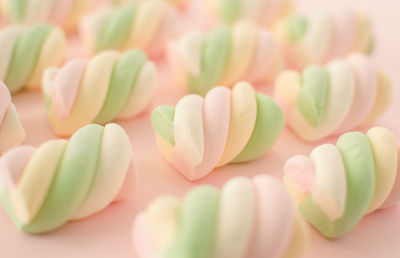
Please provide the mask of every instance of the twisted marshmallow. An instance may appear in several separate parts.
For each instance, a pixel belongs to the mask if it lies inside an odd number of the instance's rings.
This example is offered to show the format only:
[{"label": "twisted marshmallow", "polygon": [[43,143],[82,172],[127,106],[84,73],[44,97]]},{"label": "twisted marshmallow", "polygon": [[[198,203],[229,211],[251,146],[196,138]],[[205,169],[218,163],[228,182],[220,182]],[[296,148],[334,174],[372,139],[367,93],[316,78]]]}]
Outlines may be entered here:
[{"label": "twisted marshmallow", "polygon": [[11,100],[11,96],[8,89],[1,80],[0,83],[0,154],[4,153],[7,150],[20,144],[24,141],[26,134],[24,129],[22,126],[17,113],[14,105]]},{"label": "twisted marshmallow", "polygon": [[66,49],[66,40],[64,34],[61,29],[47,24],[41,24],[32,27],[12,26],[8,26],[0,31],[0,80],[4,81],[11,93],[15,93],[25,88],[31,89],[38,88],[41,83],[42,74],[47,67],[60,65],[64,58]]},{"label": "twisted marshmallow", "polygon": [[230,86],[243,79],[252,82],[263,82],[270,81],[282,70],[283,65],[280,51],[275,41],[268,31],[259,27],[253,23],[248,21],[242,21],[235,24],[232,28],[224,27],[219,27],[215,29],[207,35],[195,32],[189,33],[183,36],[178,42],[170,44],[169,51],[169,60],[179,82],[187,87],[190,92],[199,94],[204,96],[210,89],[216,85],[225,85]]},{"label": "twisted marshmallow", "polygon": [[3,14],[13,23],[32,24],[47,22],[58,25],[68,31],[73,30],[76,26],[78,21],[82,14],[88,10],[93,4],[93,0],[16,0],[1,0],[2,10]]},{"label": "twisted marshmallow", "polygon": [[373,52],[374,47],[371,22],[369,18],[366,14],[359,12],[342,12],[334,15],[330,15],[326,13],[320,12],[308,17],[297,15],[292,15],[285,19],[276,26],[276,35],[283,45],[287,56],[287,60],[288,64],[300,69],[312,63],[324,63],[335,58],[343,57],[353,52],[359,52],[368,54]]},{"label": "twisted marshmallow", "polygon": [[382,114],[390,105],[392,98],[391,82],[381,73],[377,72],[368,58],[360,54],[354,54],[343,60],[332,61],[325,68],[318,66],[308,66],[301,75],[294,71],[283,72],[276,80],[276,96],[281,105],[288,123],[299,137],[307,141],[313,141],[321,139],[334,133],[343,132],[350,130],[357,126],[370,123]]},{"label": "twisted marshmallow", "polygon": [[287,15],[291,11],[292,7],[292,0],[222,0],[206,0],[208,6],[212,12],[216,14],[219,18],[221,20],[227,23],[232,23],[244,18],[253,20],[260,24],[269,26],[270,25],[277,20]]},{"label": "twisted marshmallow", "polygon": [[232,91],[224,87],[217,87],[213,89],[203,98],[197,95],[187,95],[180,100],[175,108],[168,106],[160,106],[153,111],[151,119],[160,150],[168,161],[172,162],[173,166],[186,177],[190,180],[195,180],[203,177],[210,173],[216,166],[222,166],[228,163],[235,163],[253,160],[265,154],[267,150],[273,146],[283,129],[284,120],[282,112],[277,104],[264,94],[256,93],[250,84],[243,82],[236,84]]},{"label": "twisted marshmallow", "polygon": [[148,1],[128,4],[116,7],[111,7],[100,9],[86,16],[82,21],[81,34],[89,50],[94,53],[107,49],[115,49],[124,50],[132,48],[139,48],[144,50],[152,56],[158,56],[162,54],[167,40],[177,33],[177,22],[178,14],[174,7],[162,0],[150,0]]},{"label": "twisted marshmallow", "polygon": [[210,186],[199,186],[191,190],[182,201],[173,196],[162,196],[152,202],[144,212],[139,213],[135,221],[133,234],[135,249],[140,258],[158,257],[163,258],[174,258],[178,257],[193,258],[255,258],[298,257],[304,249],[308,234],[302,220],[297,215],[293,206],[293,202],[281,183],[274,178],[264,175],[260,175],[251,180],[244,177],[237,177],[228,181],[220,191]]},{"label": "twisted marshmallow", "polygon": [[26,146],[17,147],[6,153],[0,161],[1,174],[0,181],[0,199],[3,206],[19,229],[24,232],[31,233],[41,233],[53,230],[63,225],[69,220],[85,218],[103,209],[112,202],[121,199],[130,188],[133,175],[131,164],[132,151],[129,137],[121,127],[115,124],[109,124],[104,127],[92,124],[81,129],[74,134],[69,141],[65,140],[55,140],[49,141],[37,148]]},{"label": "twisted marshmallow", "polygon": [[50,68],[46,70],[43,81],[43,91],[45,96],[48,115],[55,132],[61,135],[70,135],[83,126],[90,123],[104,124],[118,118],[130,118],[143,111],[149,103],[154,92],[157,74],[155,65],[149,61],[144,53],[138,50],[132,50],[121,54],[115,51],[104,51],[90,60],[84,60],[80,59],[71,61],[61,68]]},{"label": "twisted marshmallow", "polygon": [[387,129],[380,127],[376,127],[369,130],[366,135],[359,132],[353,132],[342,135],[337,142],[336,146],[331,144],[324,144],[314,149],[309,157],[305,156],[294,156],[286,162],[284,180],[287,186],[296,198],[300,210],[306,219],[325,236],[332,238],[339,237],[350,231],[361,219],[364,215],[378,209],[390,206],[400,201],[400,179],[399,158],[400,154],[395,136]]}]

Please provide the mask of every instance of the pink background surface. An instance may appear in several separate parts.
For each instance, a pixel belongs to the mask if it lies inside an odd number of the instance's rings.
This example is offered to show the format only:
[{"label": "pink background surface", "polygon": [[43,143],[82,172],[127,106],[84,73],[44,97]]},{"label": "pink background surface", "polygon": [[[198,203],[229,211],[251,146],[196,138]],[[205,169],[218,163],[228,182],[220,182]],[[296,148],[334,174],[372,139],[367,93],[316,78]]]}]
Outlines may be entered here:
[{"label": "pink background surface", "polygon": [[[283,164],[291,156],[297,154],[308,154],[316,145],[305,144],[298,139],[286,128],[277,143],[267,155],[253,162],[237,165],[230,165],[216,170],[206,178],[194,183],[188,182],[165,161],[158,151],[149,118],[152,107],[162,104],[174,104],[185,92],[173,84],[165,64],[159,63],[161,73],[160,84],[152,105],[145,113],[134,119],[120,123],[128,132],[132,141],[137,177],[137,188],[127,200],[112,205],[107,209],[84,220],[69,223],[60,229],[49,234],[34,236],[23,234],[16,229],[3,210],[0,208],[0,257],[98,257],[135,257],[131,241],[131,230],[134,217],[155,196],[168,193],[182,195],[194,185],[206,183],[220,186],[231,177],[240,175],[251,176],[263,173],[281,178]],[[400,80],[400,42],[399,17],[400,1],[394,0],[337,0],[333,1],[309,0],[298,0],[297,4],[300,10],[308,13],[322,8],[336,10],[344,8],[363,8],[373,17],[377,44],[377,48],[373,59],[377,67],[388,74],[394,84],[394,102],[390,109],[376,124],[382,125],[394,131],[400,140],[400,123],[399,118],[400,102],[400,92],[398,87]],[[341,257],[368,258],[383,257],[388,258],[400,257],[400,204],[384,211],[379,211],[367,216],[347,236],[334,241],[325,239],[310,227],[310,244],[303,257],[317,258]],[[26,92],[14,97],[14,101],[28,135],[25,143],[37,146],[46,140],[56,138],[52,132],[45,114],[44,104],[40,92]],[[79,56],[79,52],[74,47],[69,56]],[[257,90],[271,93],[271,88],[262,87]],[[326,141],[335,142],[337,138],[333,137]],[[365,131],[367,127],[359,129]]]}]

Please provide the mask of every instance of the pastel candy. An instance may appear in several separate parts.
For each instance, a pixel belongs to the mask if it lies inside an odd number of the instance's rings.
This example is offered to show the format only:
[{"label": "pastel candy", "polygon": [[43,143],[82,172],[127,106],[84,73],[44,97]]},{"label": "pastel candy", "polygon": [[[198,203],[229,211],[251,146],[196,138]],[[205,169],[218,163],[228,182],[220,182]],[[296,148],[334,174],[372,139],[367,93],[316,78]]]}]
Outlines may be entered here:
[{"label": "pastel candy", "polygon": [[93,6],[94,0],[25,0],[21,1],[7,0],[2,0],[2,12],[7,19],[13,23],[30,24],[30,25],[45,22],[57,25],[68,31],[74,30],[81,15],[86,12],[89,8]]},{"label": "pastel candy", "polygon": [[371,23],[368,16],[360,12],[354,12],[345,11],[334,14],[330,14],[325,12],[317,12],[309,16],[304,16],[296,14],[291,15],[279,22],[275,27],[275,33],[283,47],[285,51],[288,65],[298,69],[314,63],[323,64],[335,58],[341,58],[351,53],[356,52],[370,54],[373,50],[373,40]]},{"label": "pastel candy", "polygon": [[[285,165],[285,173],[284,180],[288,188],[298,201],[298,207],[305,218],[323,235],[330,238],[340,237],[347,233],[361,220],[364,215],[380,208],[384,208],[394,204],[400,200],[398,180],[399,172],[399,154],[396,137],[388,130],[381,127],[374,127],[365,135],[359,132],[352,132],[344,134],[338,140],[336,145],[327,144],[319,146],[312,151],[311,158],[304,156],[296,156],[288,160]],[[305,166],[305,161],[309,162],[312,166]],[[309,182],[306,186],[303,182]]]},{"label": "pastel candy", "polygon": [[293,4],[291,0],[207,0],[206,2],[210,10],[222,21],[229,24],[233,23],[240,19],[249,19],[255,21],[260,24],[268,26],[272,24],[277,20],[287,15],[291,10]]},{"label": "pastel candy", "polygon": [[119,6],[105,8],[101,8],[87,15],[82,19],[80,33],[90,52],[94,54],[107,49],[124,50],[134,48],[138,48],[144,50],[151,56],[158,56],[163,54],[164,48],[168,39],[174,36],[178,33],[178,25],[177,27],[178,14],[176,9],[165,1],[159,0],[152,0],[135,3],[129,3]]},{"label": "pastel candy", "polygon": [[234,86],[232,91],[224,87],[215,87],[203,98],[197,95],[187,95],[180,100],[175,108],[168,106],[159,106],[153,111],[151,120],[161,152],[172,165],[189,180],[197,180],[209,174],[215,167],[224,165],[228,163],[236,163],[249,161],[261,157],[275,144],[283,128],[284,120],[282,112],[278,106],[267,96],[256,92],[248,82],[240,82]]},{"label": "pastel candy", "polygon": [[9,91],[5,84],[0,80],[0,154],[4,153],[4,152],[13,147],[20,145],[24,141],[26,134],[24,129],[20,121],[14,105],[11,100],[11,96]]},{"label": "pastel candy", "polygon": [[[220,191],[213,187],[205,185],[196,187],[187,194],[182,201],[172,196],[162,196],[153,201],[145,210],[138,215],[134,223],[133,233],[135,250],[138,257],[161,257],[209,258],[280,257],[298,257],[303,251],[307,243],[308,232],[302,224],[301,219],[297,216],[290,196],[281,183],[273,178],[263,174],[252,179],[241,177],[232,178],[224,185]],[[289,252],[291,256],[283,256]],[[289,246],[294,248],[288,250]]]},{"label": "pastel candy", "polygon": [[370,60],[362,54],[352,54],[345,59],[332,61],[324,67],[314,65],[305,68],[301,74],[295,71],[286,71],[280,74],[276,81],[276,97],[282,105],[289,125],[300,138],[306,141],[315,141],[336,133],[348,131],[358,126],[371,122],[385,112],[391,102],[391,85],[389,80],[383,75],[375,70]]},{"label": "pastel candy", "polygon": [[280,50],[274,39],[267,30],[257,26],[255,23],[243,20],[236,23],[231,27],[221,26],[217,27],[206,35],[198,32],[190,32],[184,35],[177,41],[170,44],[170,51],[169,60],[172,68],[181,84],[191,92],[204,96],[210,89],[216,85],[222,85],[231,86],[241,80],[247,80],[251,82],[269,82],[283,69],[283,63]]},{"label": "pastel candy", "polygon": [[133,178],[128,174],[134,172],[130,170],[132,152],[129,137],[121,127],[115,124],[109,124],[104,127],[92,124],[82,128],[73,135],[70,140],[51,140],[36,148],[23,146],[14,148],[5,154],[0,161],[1,174],[0,178],[4,185],[5,178],[13,184],[7,184],[0,194],[0,200],[4,208],[19,229],[24,232],[33,234],[51,231],[63,225],[69,220],[87,217],[103,209],[112,202],[117,200],[118,194],[123,186],[133,182],[123,182]]},{"label": "pastel candy", "polygon": [[131,50],[124,53],[113,51],[105,51],[89,60],[73,60],[67,63],[61,68],[50,68],[46,70],[43,80],[43,92],[45,97],[48,116],[55,132],[60,135],[70,135],[83,126],[90,123],[104,124],[119,118],[130,118],[140,113],[147,107],[154,92],[157,72],[154,64],[148,60],[145,54],[138,50]]},{"label": "pastel candy", "polygon": [[0,54],[2,57],[0,64],[0,80],[3,80],[12,94],[16,93],[25,88],[32,89],[36,89],[40,86],[43,73],[47,67],[60,65],[64,59],[66,48],[66,40],[64,34],[59,28],[46,24],[41,24],[31,27],[13,26],[9,26],[0,31]]}]

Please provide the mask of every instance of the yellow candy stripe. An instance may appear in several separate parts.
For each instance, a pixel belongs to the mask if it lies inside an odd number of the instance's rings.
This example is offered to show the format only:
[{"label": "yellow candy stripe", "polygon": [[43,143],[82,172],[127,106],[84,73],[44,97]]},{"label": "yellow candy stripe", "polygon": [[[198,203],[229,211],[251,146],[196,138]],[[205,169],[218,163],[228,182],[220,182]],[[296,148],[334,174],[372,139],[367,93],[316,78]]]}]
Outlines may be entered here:
[{"label": "yellow candy stripe", "polygon": [[249,83],[245,82],[240,82],[232,89],[231,115],[229,131],[224,152],[217,166],[222,166],[228,163],[238,155],[246,145],[252,134],[256,120],[257,114],[257,107],[255,91]]}]

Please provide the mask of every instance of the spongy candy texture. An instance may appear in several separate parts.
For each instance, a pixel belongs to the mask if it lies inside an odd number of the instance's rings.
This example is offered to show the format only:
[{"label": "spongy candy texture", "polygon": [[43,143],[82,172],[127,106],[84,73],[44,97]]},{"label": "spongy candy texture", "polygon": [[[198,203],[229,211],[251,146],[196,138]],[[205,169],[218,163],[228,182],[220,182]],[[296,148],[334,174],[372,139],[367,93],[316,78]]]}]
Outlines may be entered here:
[{"label": "spongy candy texture", "polygon": [[14,25],[6,27],[0,31],[0,56],[2,57],[0,61],[0,80],[3,80],[12,94],[26,88],[31,89],[39,88],[41,84],[41,80],[44,70],[50,66],[59,66],[64,59],[66,50],[66,40],[62,30],[49,24],[41,24],[30,27],[26,27]]},{"label": "spongy candy texture", "polygon": [[46,101],[46,105],[49,118],[55,132],[60,135],[70,135],[83,126],[90,123],[104,124],[118,118],[130,118],[142,112],[148,105],[155,90],[157,73],[155,65],[147,59],[146,55],[141,50],[132,50],[122,53],[110,50],[101,53],[89,60],[79,59],[68,62],[61,68],[50,68],[46,70],[43,80],[43,90]]},{"label": "spongy candy texture", "polygon": [[286,71],[280,74],[276,81],[276,98],[284,110],[286,120],[295,133],[305,141],[315,141],[336,133],[346,132],[358,126],[368,124],[383,114],[390,105],[392,100],[392,90],[390,81],[381,73],[376,71],[370,60],[362,54],[352,54],[345,59],[332,61],[324,67],[313,65],[304,69],[301,74],[295,71]]},{"label": "spongy candy texture", "polygon": [[366,14],[359,12],[355,12],[343,11],[343,12],[332,14],[322,12],[318,12],[308,17],[296,14],[291,15],[284,19],[275,26],[275,32],[287,55],[287,63],[293,67],[300,69],[310,64],[317,63],[321,64],[333,59],[343,57],[348,54],[354,52],[369,54],[373,52],[374,44],[373,39],[371,22],[369,18]]},{"label": "spongy candy texture", "polygon": [[205,0],[206,3],[210,11],[214,13],[221,21],[229,24],[233,23],[241,19],[247,19],[255,21],[260,24],[265,26],[269,26],[279,19],[286,16],[292,10],[293,6],[292,0]]},{"label": "spongy candy texture", "polygon": [[298,257],[302,252],[307,242],[308,233],[303,222],[297,215],[293,206],[293,202],[281,183],[272,177],[263,175],[250,179],[243,177],[237,177],[230,180],[223,186],[221,192],[212,186],[199,186],[193,189],[181,200],[173,196],[162,196],[153,201],[146,210],[138,214],[134,223],[133,236],[135,251],[140,258],[154,257],[167,258],[183,257],[188,258],[233,258],[256,257]]},{"label": "spongy candy texture", "polygon": [[214,29],[206,35],[199,32],[190,32],[184,35],[177,41],[170,43],[168,49],[169,60],[177,81],[189,90],[189,92],[199,94],[203,96],[215,85],[222,85],[231,86],[235,83],[241,80],[246,80],[253,83],[258,82],[270,82],[283,68],[283,59],[279,47],[268,31],[259,27],[255,23],[248,21],[240,21],[231,27],[221,26]]},{"label": "spongy candy texture", "polygon": [[169,39],[177,34],[179,30],[178,17],[179,17],[176,9],[165,1],[159,0],[151,0],[135,3],[130,3],[115,7],[111,7],[101,8],[85,16],[82,20],[80,31],[82,37],[87,46],[88,50],[92,53],[96,53],[108,49],[126,50],[133,48],[139,48],[146,51],[150,56],[159,56],[163,54],[166,43]]},{"label": "spongy candy texture", "polygon": [[50,23],[58,25],[68,31],[74,30],[81,15],[94,5],[94,0],[1,0],[2,10],[3,15],[12,23],[27,24],[33,25],[39,23]]},{"label": "spongy candy texture", "polygon": [[11,96],[9,91],[5,84],[0,80],[0,154],[4,153],[4,152],[13,147],[17,146],[23,142],[25,138],[26,134],[24,129],[20,121],[14,105],[11,100]]},{"label": "spongy candy texture", "polygon": [[0,161],[0,183],[3,187],[0,192],[0,201],[7,212],[16,225],[21,231],[34,234],[51,231],[65,224],[68,220],[85,218],[103,209],[112,202],[121,198],[119,192],[123,189],[132,187],[133,171],[131,161],[132,151],[129,137],[121,127],[115,124],[109,124],[104,127],[92,124],[84,127],[75,133],[70,140],[51,140],[36,148],[28,146],[16,147],[5,154]]},{"label": "spongy candy texture", "polygon": [[304,217],[323,235],[330,238],[340,237],[349,232],[362,218],[366,214],[380,208],[384,208],[397,203],[400,199],[398,182],[400,177],[399,164],[399,150],[395,136],[387,129],[380,127],[374,127],[368,131],[366,135],[359,132],[352,132],[344,134],[338,140],[336,145],[326,144],[316,147],[309,156],[294,156],[286,162],[284,180],[287,187],[295,197],[300,210]]},{"label": "spongy candy texture", "polygon": [[265,95],[255,92],[252,86],[246,82],[239,82],[232,91],[224,87],[215,87],[203,98],[197,95],[187,95],[180,100],[175,108],[170,106],[159,106],[152,113],[152,123],[161,153],[172,163],[177,170],[190,180],[200,179],[208,174],[216,167],[231,163],[243,162],[253,160],[265,154],[267,150],[273,146],[283,129],[284,120],[282,112],[278,105]]}]

